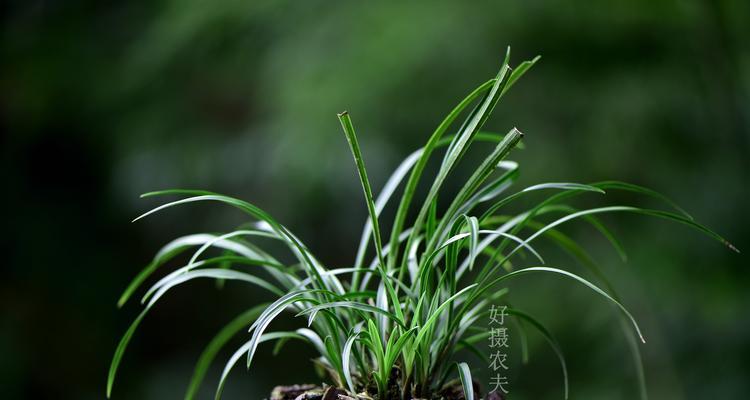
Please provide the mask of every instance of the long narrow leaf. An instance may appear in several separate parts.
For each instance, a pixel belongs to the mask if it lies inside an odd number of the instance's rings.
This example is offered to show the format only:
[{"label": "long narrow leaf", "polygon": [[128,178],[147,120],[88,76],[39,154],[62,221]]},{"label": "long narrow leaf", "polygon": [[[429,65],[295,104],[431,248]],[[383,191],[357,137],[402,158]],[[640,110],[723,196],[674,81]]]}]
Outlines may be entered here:
[{"label": "long narrow leaf", "polygon": [[403,325],[404,317],[397,295],[387,276],[387,272],[383,250],[382,242],[378,220],[378,214],[375,208],[372,192],[368,177],[355,132],[349,115],[346,111],[338,115],[354,158],[361,184],[362,185],[368,210],[373,228],[373,238],[379,263],[379,269],[381,273],[385,287],[396,316]]},{"label": "long narrow leaf", "polygon": [[199,388],[211,364],[222,347],[233,337],[245,327],[256,319],[268,305],[266,304],[261,304],[246,311],[235,318],[220,331],[213,339],[201,354],[196,365],[185,396],[185,400],[193,400],[197,394]]},{"label": "long narrow leaf", "polygon": [[463,389],[464,394],[464,398],[468,400],[475,400],[474,394],[472,377],[470,369],[467,363],[461,362],[456,364],[458,369],[459,375]]},{"label": "long narrow leaf", "polygon": [[479,291],[475,294],[479,294],[500,282],[517,276],[535,272],[549,272],[562,275],[577,281],[583,284],[592,290],[617,306],[629,319],[641,341],[645,344],[645,340],[635,319],[629,311],[619,302],[598,287],[587,280],[575,274],[557,268],[545,267],[529,267],[511,272],[501,276],[495,279],[485,286],[481,287]]}]

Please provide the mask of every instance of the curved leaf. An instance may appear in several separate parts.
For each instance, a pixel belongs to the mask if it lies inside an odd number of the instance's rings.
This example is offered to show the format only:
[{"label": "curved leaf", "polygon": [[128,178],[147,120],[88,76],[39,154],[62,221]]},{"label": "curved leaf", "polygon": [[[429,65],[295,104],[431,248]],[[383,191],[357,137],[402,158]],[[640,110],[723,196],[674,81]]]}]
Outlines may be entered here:
[{"label": "curved leaf", "polygon": [[473,387],[473,383],[470,369],[467,363],[464,362],[456,363],[459,374],[460,379],[463,389],[465,399],[471,400],[475,399],[474,394]]},{"label": "curved leaf", "polygon": [[548,267],[528,267],[508,273],[497,278],[492,281],[485,286],[481,287],[474,295],[478,295],[500,282],[516,276],[527,274],[533,272],[549,272],[559,274],[580,282],[614,304],[627,316],[642,342],[646,342],[636,321],[630,312],[619,302],[598,287],[587,280],[575,274],[560,269]]},{"label": "curved leaf", "polygon": [[201,354],[196,365],[185,396],[185,400],[193,400],[197,394],[199,388],[212,362],[222,347],[244,327],[255,320],[267,306],[267,304],[261,304],[246,311],[235,318],[218,333],[204,350]]}]

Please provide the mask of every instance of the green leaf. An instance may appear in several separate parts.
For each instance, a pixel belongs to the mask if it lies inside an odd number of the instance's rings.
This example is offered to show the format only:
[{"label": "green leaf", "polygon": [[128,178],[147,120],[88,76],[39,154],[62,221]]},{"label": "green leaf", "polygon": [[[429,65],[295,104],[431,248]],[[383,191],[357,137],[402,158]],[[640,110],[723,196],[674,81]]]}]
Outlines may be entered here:
[{"label": "green leaf", "polygon": [[352,393],[356,393],[352,378],[350,364],[351,354],[352,348],[354,344],[360,333],[361,332],[355,332],[347,338],[342,353],[342,358],[343,370],[348,389]]},{"label": "green leaf", "polygon": [[[461,207],[480,187],[489,176],[497,167],[501,160],[505,158],[515,146],[521,138],[524,135],[514,127],[495,148],[490,155],[487,156],[482,163],[463,186],[450,205],[444,214],[436,230],[438,232],[443,232],[451,224],[458,211]],[[442,237],[438,234],[433,236],[428,243],[426,247],[427,252],[431,251]]]},{"label": "green leaf", "polygon": [[594,208],[573,213],[548,224],[525,240],[527,243],[552,228],[570,220],[583,216],[602,213],[617,212],[627,212],[646,215],[653,216],[674,221],[691,227],[722,243],[734,251],[739,253],[739,250],[721,236],[704,226],[688,218],[681,215],[665,211],[640,208],[628,206],[610,206],[608,207]]},{"label": "green leaf", "polygon": [[562,351],[557,341],[544,325],[531,316],[518,310],[512,309],[507,309],[508,314],[513,315],[527,322],[536,328],[548,343],[555,353],[559,360],[562,369],[564,382],[564,398],[568,400],[569,392],[569,381],[566,361]]},{"label": "green leaf", "polygon": [[149,211],[134,219],[134,222],[160,211],[174,206],[196,202],[209,201],[214,201],[226,204],[234,207],[268,224],[271,228],[290,249],[303,265],[307,266],[306,271],[316,277],[316,282],[323,288],[330,289],[330,285],[325,282],[320,276],[321,268],[303,244],[283,226],[267,213],[253,204],[234,198],[204,191],[177,189],[146,193],[141,197],[148,197],[166,195],[192,195],[192,197],[185,198],[164,204]]},{"label": "green leaf", "polygon": [[[222,256],[214,258],[198,261],[180,268],[165,276],[148,289],[141,300],[142,305],[155,293],[168,284],[175,282],[177,278],[184,277],[189,272],[197,268],[218,264],[222,264],[228,261],[233,263],[268,267],[279,269],[283,269],[282,265],[255,259],[232,256]],[[219,270],[232,271],[226,274],[244,277],[239,280],[247,280],[271,291],[275,294],[281,295],[283,292],[272,284],[262,279],[253,277],[246,278],[247,274],[222,268],[214,269],[201,269],[201,271],[213,271]],[[199,277],[212,277],[202,275],[209,274],[213,274],[214,272],[209,273],[188,275],[189,279],[178,281],[180,283]],[[217,279],[224,279],[219,272],[215,277]]]},{"label": "green leaf", "polygon": [[373,198],[372,192],[366,170],[357,139],[349,114],[346,111],[338,115],[354,158],[361,184],[362,185],[368,210],[373,228],[373,238],[378,259],[380,272],[392,306],[399,321],[403,324],[404,318],[400,303],[393,287],[388,279],[379,226],[378,217]]},{"label": "green leaf", "polygon": [[605,193],[602,189],[594,186],[575,183],[566,183],[547,183],[530,186],[499,201],[492,205],[479,219],[481,223],[492,215],[501,208],[518,198],[528,193],[540,190],[555,189],[570,193],[583,192],[590,192]]},{"label": "green leaf", "polygon": [[[133,280],[125,290],[118,301],[118,307],[122,307],[143,282],[151,275],[162,265],[174,257],[178,255],[190,247],[204,244],[215,239],[218,236],[210,234],[193,234],[178,238],[170,242],[159,250],[153,259]],[[260,258],[256,252],[240,243],[229,241],[221,241],[214,244],[216,246],[250,258]]]},{"label": "green leaf", "polygon": [[516,82],[524,74],[534,65],[542,58],[539,54],[531,60],[525,61],[520,64],[513,70],[506,86],[503,90],[503,94],[510,89]]},{"label": "green leaf", "polygon": [[664,202],[673,208],[688,219],[693,219],[693,217],[668,197],[658,192],[648,188],[630,183],[618,181],[605,181],[596,183],[591,185],[606,189],[610,189],[628,191],[643,194],[647,196],[655,198]]},{"label": "green leaf", "polygon": [[477,295],[502,281],[521,275],[527,274],[533,272],[548,272],[558,274],[572,279],[578,281],[617,306],[630,321],[642,342],[645,343],[645,340],[635,319],[629,311],[619,302],[598,287],[587,280],[575,274],[557,268],[545,267],[528,267],[526,268],[511,272],[501,276],[495,279],[485,286],[483,286],[477,291]]},{"label": "green leaf", "polygon": [[132,338],[135,331],[148,311],[147,307],[137,317],[130,326],[119,342],[110,365],[107,383],[107,398],[110,398],[117,370],[128,344]]},{"label": "green leaf", "polygon": [[253,333],[251,339],[248,343],[247,360],[247,367],[249,367],[258,344],[263,333],[269,324],[282,312],[291,304],[305,300],[305,296],[322,290],[301,290],[289,293],[281,297],[272,303],[251,326],[248,331]]},{"label": "green leaf", "polygon": [[255,284],[275,292],[276,293],[281,293],[280,291],[263,280],[250,275],[231,270],[215,269],[205,269],[191,272],[178,276],[160,288],[154,295],[139,315],[130,326],[121,339],[117,347],[111,363],[108,377],[107,390],[107,397],[110,397],[112,388],[116,374],[118,368],[125,351],[135,331],[146,314],[155,304],[164,293],[173,287],[180,284],[196,278],[210,278],[231,279],[244,281]]},{"label": "green leaf", "polygon": [[375,307],[365,303],[361,303],[350,301],[335,301],[337,302],[323,303],[300,311],[296,316],[311,314],[324,309],[349,308],[355,309],[360,311],[382,315],[395,322],[400,326],[405,328],[403,322],[394,314],[377,307]]},{"label": "green leaf", "polygon": [[477,254],[477,250],[479,230],[479,224],[477,218],[475,217],[464,216],[467,224],[469,226],[470,234],[469,239],[470,237],[469,264],[468,262],[470,272],[472,270]]},{"label": "green leaf", "polygon": [[[413,334],[418,328],[418,326],[409,329],[399,335],[398,339],[391,345],[387,349],[386,360],[386,364],[389,368],[393,366],[399,355],[406,344]],[[392,335],[391,338],[393,338],[397,335]]]},{"label": "green leaf", "polygon": [[463,389],[465,399],[472,400],[474,399],[473,383],[470,369],[467,363],[463,362],[455,363],[458,369],[459,375]]},{"label": "green leaf", "polygon": [[[224,386],[229,373],[243,355],[251,350],[252,347],[258,344],[251,341],[249,341],[235,351],[227,362],[220,378],[214,398],[216,400],[220,400],[223,393]],[[298,334],[290,332],[271,332],[273,333],[264,334],[259,337],[258,343],[274,340],[288,338],[300,339],[303,337]]]},{"label": "green leaf", "polygon": [[276,295],[280,296],[284,293],[278,288],[264,280],[255,276],[237,271],[221,269],[200,269],[178,275],[168,281],[158,288],[147,304],[147,308],[153,306],[167,291],[173,287],[188,281],[198,278],[206,278],[245,281],[243,282],[251,283],[270,291]]},{"label": "green leaf", "polygon": [[199,388],[211,364],[222,347],[241,330],[256,319],[268,305],[266,304],[261,304],[250,309],[239,315],[223,328],[211,341],[201,354],[196,365],[185,396],[185,400],[193,400],[197,394]]},{"label": "green leaf", "polygon": [[450,305],[452,301],[462,296],[467,292],[477,286],[477,284],[473,284],[464,288],[446,300],[432,312],[430,314],[428,318],[424,324],[419,330],[415,341],[417,344],[421,343],[425,336],[430,333],[433,326],[437,320],[443,310]]},{"label": "green leaf", "polygon": [[[442,136],[464,110],[485,92],[497,84],[497,79],[491,79],[475,89],[453,108],[438,126],[429,138],[417,163],[412,170],[401,198],[396,214],[390,238],[390,246],[392,250],[389,255],[388,266],[389,270],[395,268],[395,263],[398,257],[398,237],[403,229],[407,214],[423,172],[432,153]],[[411,247],[411,243],[407,243],[406,249]]]}]

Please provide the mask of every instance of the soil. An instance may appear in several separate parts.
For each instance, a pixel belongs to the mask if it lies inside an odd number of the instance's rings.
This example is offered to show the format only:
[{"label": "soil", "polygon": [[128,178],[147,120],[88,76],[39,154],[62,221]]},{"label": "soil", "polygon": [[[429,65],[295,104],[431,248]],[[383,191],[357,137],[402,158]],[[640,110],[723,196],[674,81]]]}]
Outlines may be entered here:
[{"label": "soil", "polygon": [[[333,387],[322,387],[310,384],[304,384],[306,385],[278,386],[272,390],[271,400],[376,400],[376,399],[362,394],[352,397],[344,390]],[[454,385],[443,390],[429,399],[411,398],[408,400],[465,400],[461,385]],[[483,400],[506,400],[506,398],[494,391]],[[475,400],[482,400],[478,385],[475,381],[474,383],[475,393]]]}]

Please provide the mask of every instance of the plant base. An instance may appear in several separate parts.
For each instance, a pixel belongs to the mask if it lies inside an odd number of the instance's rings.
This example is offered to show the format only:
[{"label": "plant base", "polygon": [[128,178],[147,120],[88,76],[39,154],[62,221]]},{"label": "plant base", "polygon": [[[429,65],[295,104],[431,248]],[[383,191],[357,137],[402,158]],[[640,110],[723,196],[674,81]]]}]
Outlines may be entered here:
[{"label": "plant base", "polygon": [[[278,386],[273,389],[270,400],[377,400],[377,397],[372,397],[365,394],[359,394],[353,397],[347,394],[349,392],[333,387],[322,387],[311,384],[303,384],[305,385]],[[447,387],[429,399],[425,398],[410,398],[404,400],[466,400],[461,385]],[[506,400],[506,398],[497,392],[492,392],[483,400]],[[475,400],[480,400],[482,399],[478,389],[478,385],[475,383]]]}]

